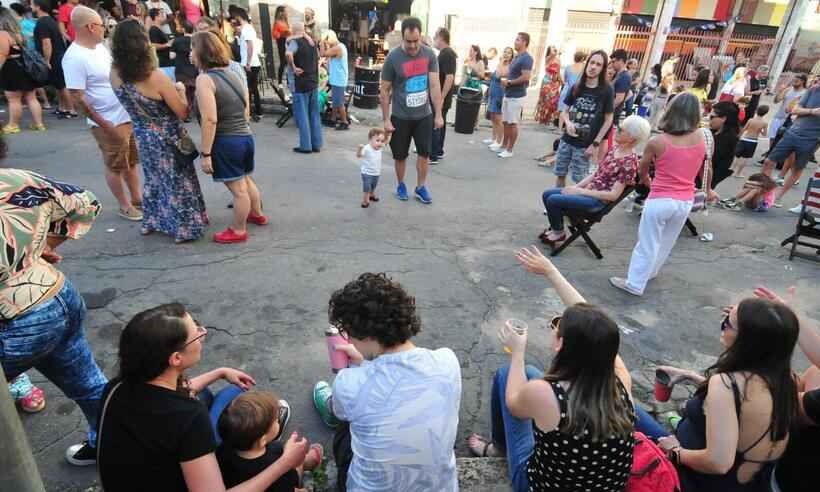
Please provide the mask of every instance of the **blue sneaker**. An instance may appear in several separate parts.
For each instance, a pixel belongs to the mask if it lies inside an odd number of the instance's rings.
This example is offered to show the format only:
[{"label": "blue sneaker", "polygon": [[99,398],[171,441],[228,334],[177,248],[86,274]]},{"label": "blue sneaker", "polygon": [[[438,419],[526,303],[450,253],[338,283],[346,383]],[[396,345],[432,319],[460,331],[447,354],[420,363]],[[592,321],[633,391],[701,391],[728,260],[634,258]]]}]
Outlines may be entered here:
[{"label": "blue sneaker", "polygon": [[398,185],[396,193],[398,199],[403,201],[407,201],[409,198],[407,193],[407,189],[404,183],[402,182]]},{"label": "blue sneaker", "polygon": [[430,195],[425,186],[415,187],[415,197],[423,203],[426,204],[432,204],[432,199]]}]

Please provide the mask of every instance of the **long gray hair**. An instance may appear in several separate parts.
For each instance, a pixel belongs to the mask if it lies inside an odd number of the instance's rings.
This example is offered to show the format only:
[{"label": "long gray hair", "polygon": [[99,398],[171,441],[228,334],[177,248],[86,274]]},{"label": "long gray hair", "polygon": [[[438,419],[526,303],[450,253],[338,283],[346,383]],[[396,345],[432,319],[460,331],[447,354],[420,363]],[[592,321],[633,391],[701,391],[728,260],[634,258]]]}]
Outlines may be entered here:
[{"label": "long gray hair", "polygon": [[14,16],[12,11],[8,8],[0,6],[0,30],[7,32],[13,36],[17,40],[21,35],[21,31],[19,23]]},{"label": "long gray hair", "polygon": [[700,102],[694,94],[686,92],[675,95],[667,107],[659,123],[658,127],[665,133],[673,135],[686,135],[698,129],[701,121],[702,109]]}]

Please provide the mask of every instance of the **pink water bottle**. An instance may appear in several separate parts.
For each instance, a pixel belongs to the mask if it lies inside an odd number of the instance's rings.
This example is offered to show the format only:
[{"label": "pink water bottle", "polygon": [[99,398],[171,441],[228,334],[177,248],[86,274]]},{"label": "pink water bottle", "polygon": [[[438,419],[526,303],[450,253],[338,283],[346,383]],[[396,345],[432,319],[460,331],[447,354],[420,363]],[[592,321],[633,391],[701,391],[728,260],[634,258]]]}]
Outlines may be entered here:
[{"label": "pink water bottle", "polygon": [[351,343],[341,335],[336,327],[331,325],[325,331],[326,340],[331,366],[333,372],[337,373],[342,369],[348,367],[350,360],[348,354],[340,350],[336,350],[336,345],[347,345]]}]

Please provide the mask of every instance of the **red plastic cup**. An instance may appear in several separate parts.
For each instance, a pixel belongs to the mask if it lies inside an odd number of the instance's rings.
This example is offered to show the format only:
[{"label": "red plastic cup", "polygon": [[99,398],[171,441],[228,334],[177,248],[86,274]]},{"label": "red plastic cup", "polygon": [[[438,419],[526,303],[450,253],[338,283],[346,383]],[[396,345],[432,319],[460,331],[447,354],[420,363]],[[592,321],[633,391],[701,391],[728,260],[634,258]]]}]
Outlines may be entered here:
[{"label": "red plastic cup", "polygon": [[673,387],[670,383],[671,379],[670,375],[666,372],[660,369],[656,369],[656,378],[654,388],[654,396],[657,402],[665,402],[670,399]]},{"label": "red plastic cup", "polygon": [[325,332],[326,340],[330,362],[333,373],[338,373],[340,370],[348,367],[350,363],[349,356],[344,352],[336,349],[336,346],[341,345],[350,345],[349,341],[341,335],[336,327],[330,326]]}]

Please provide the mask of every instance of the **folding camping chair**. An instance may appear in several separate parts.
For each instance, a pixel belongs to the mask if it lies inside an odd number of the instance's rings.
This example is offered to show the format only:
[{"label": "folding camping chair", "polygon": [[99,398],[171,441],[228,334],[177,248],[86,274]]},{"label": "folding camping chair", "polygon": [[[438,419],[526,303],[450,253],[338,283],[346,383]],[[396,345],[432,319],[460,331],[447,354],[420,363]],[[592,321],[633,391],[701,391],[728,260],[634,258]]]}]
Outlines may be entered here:
[{"label": "folding camping chair", "polygon": [[[795,233],[782,242],[781,246],[791,243],[792,245],[789,257],[790,262],[796,256],[807,259],[820,262],[820,170],[815,173],[814,177],[810,179],[805,193],[799,217],[797,221]],[[814,255],[804,253],[796,250],[798,245],[805,246],[816,250]]]},{"label": "folding camping chair", "polygon": [[593,225],[598,223],[623,200],[633,191],[634,187],[628,185],[617,199],[609,203],[602,209],[596,212],[590,213],[575,211],[567,211],[566,216],[569,221],[569,228],[571,235],[557,248],[553,249],[551,256],[556,256],[577,239],[580,235],[598,260],[602,259],[603,255],[598,247],[588,234]]}]

